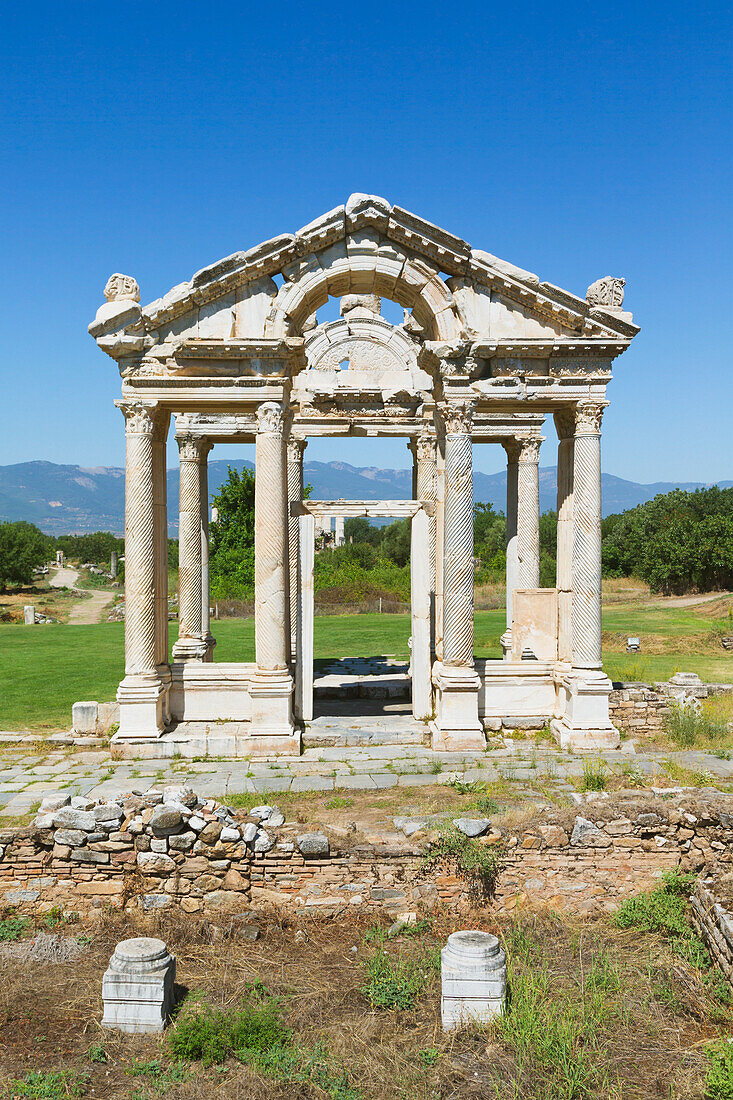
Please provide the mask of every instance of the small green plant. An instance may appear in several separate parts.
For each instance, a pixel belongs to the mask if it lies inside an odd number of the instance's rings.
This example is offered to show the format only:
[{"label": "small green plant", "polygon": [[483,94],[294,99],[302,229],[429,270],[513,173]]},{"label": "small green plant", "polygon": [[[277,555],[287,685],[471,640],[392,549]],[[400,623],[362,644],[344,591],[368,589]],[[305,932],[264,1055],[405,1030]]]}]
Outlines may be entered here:
[{"label": "small green plant", "polygon": [[708,1047],[705,1051],[708,1062],[708,1068],[705,1080],[706,1090],[706,1100],[733,1100],[733,1041],[729,1039],[722,1039]]},{"label": "small green plant", "polygon": [[440,774],[443,769],[443,763],[439,760],[435,760],[431,762],[429,770],[433,774]]},{"label": "small green plant", "polygon": [[335,796],[326,801],[325,806],[329,809],[337,809],[348,808],[353,805],[353,798],[339,796]]},{"label": "small green plant", "polygon": [[725,720],[710,714],[699,704],[691,703],[672,703],[664,721],[664,728],[671,741],[681,748],[689,748],[701,741],[718,742],[727,736],[727,724]]},{"label": "small green plant", "polygon": [[638,765],[630,761],[624,761],[621,769],[621,773],[627,786],[633,788],[641,788],[645,786],[646,782],[646,778],[643,772]]},{"label": "small green plant", "polygon": [[426,1048],[418,1051],[418,1057],[423,1065],[428,1068],[434,1066],[440,1057],[440,1051],[434,1047],[432,1048]]},{"label": "small green plant", "polygon": [[582,766],[582,773],[581,790],[586,791],[602,791],[607,788],[609,776],[607,764],[600,757],[596,760],[584,759]]},{"label": "small green plant", "polygon": [[108,1060],[108,1056],[101,1042],[94,1042],[89,1048],[87,1052],[87,1057],[91,1063],[106,1063]]},{"label": "small green plant", "polygon": [[381,947],[376,947],[363,963],[366,973],[366,981],[361,990],[374,1008],[388,1010],[404,1011],[412,1008],[419,994],[425,986],[429,970],[434,966],[434,960],[421,954],[403,954],[393,958]]},{"label": "small green plant", "polygon": [[86,1074],[70,1070],[59,1070],[57,1071],[32,1071],[22,1078],[6,1080],[7,1096],[13,1100],[65,1100],[82,1096],[86,1087]]},{"label": "small green plant", "polygon": [[172,1055],[189,1060],[200,1060],[205,1067],[221,1063],[233,1055],[247,1062],[273,1049],[289,1045],[292,1032],[281,1023],[276,1000],[265,996],[260,1002],[226,1010],[213,1010],[208,1006],[181,1016],[168,1037],[168,1045]]},{"label": "small green plant", "polygon": [[15,941],[21,938],[27,930],[30,924],[30,917],[12,915],[0,920],[0,942],[6,942]]},{"label": "small green plant", "polygon": [[619,928],[628,928],[635,927],[645,932],[655,932],[670,938],[687,936],[691,931],[686,915],[687,900],[694,887],[695,881],[694,876],[675,871],[665,872],[659,885],[650,891],[625,900],[612,918],[612,922]]},{"label": "small green plant", "polygon": [[485,790],[485,784],[479,781],[466,782],[456,778],[450,780],[449,785],[459,793],[464,795],[469,794],[479,794]]},{"label": "small green plant", "polygon": [[476,838],[469,837],[453,826],[442,826],[437,837],[431,844],[423,859],[424,868],[442,867],[448,868],[466,879],[471,893],[474,899],[488,899],[493,895],[500,868],[500,858],[495,848],[484,845]]},{"label": "small green plant", "polygon": [[184,1081],[189,1074],[189,1068],[182,1062],[172,1062],[164,1063],[157,1059],[147,1062],[134,1064],[125,1071],[128,1075],[141,1080],[143,1086],[134,1090],[131,1100],[147,1100],[151,1097],[164,1094],[169,1091],[171,1087]]}]

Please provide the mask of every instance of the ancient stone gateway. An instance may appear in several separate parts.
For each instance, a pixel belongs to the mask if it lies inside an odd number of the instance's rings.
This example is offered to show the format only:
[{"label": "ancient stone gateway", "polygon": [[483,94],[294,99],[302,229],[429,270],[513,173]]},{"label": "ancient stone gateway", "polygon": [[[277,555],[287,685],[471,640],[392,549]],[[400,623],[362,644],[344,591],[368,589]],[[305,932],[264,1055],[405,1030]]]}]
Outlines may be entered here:
[{"label": "ancient stone gateway", "polygon": [[[299,720],[307,714],[312,615],[308,586],[315,519],[365,513],[375,502],[303,502],[303,453],[310,436],[405,436],[414,456],[413,500],[384,504],[413,521],[413,664],[416,714],[432,714],[433,747],[443,751],[484,746],[484,719],[500,716],[545,717],[562,745],[611,747],[619,742],[607,710],[611,685],[601,665],[600,534],[600,433],[612,363],[639,330],[623,307],[623,280],[607,277],[592,284],[584,301],[377,197],[359,194],[301,229],[222,259],[143,308],[135,279],[113,274],[90,332],[120,368],[126,435],[126,573],[125,676],[119,687],[119,748],[140,752],[147,741],[163,756],[171,728],[180,731],[226,718],[236,729],[206,743],[219,755],[297,754],[301,743]],[[213,663],[209,617],[207,455],[217,442],[256,443],[255,619],[256,659],[252,664]],[[507,626],[503,660],[475,661],[473,648],[472,443],[498,442],[506,449],[508,480]],[[552,414],[559,435],[557,590],[539,590],[539,459],[543,421]],[[168,654],[165,452],[171,416],[180,450],[180,624],[171,662]],[[319,324],[315,313],[331,297],[341,298],[340,320]],[[403,323],[394,326],[380,312],[383,297],[404,307]]]}]

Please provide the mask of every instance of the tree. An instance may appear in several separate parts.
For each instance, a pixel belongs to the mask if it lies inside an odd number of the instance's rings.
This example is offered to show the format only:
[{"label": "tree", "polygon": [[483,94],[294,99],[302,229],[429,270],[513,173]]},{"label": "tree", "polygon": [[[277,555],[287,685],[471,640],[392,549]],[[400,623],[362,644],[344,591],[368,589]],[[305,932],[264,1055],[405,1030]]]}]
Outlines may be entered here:
[{"label": "tree", "polygon": [[16,522],[0,522],[0,591],[5,591],[9,585],[20,585],[29,584],[33,581],[35,569],[45,564],[51,553],[52,547],[52,540],[31,523],[24,521]]},{"label": "tree", "polygon": [[217,518],[210,526],[210,578],[212,597],[217,598],[252,596],[254,588],[254,521],[255,477],[253,472],[245,468],[240,472],[229,466],[227,479],[212,498],[212,503],[217,511]]},{"label": "tree", "polygon": [[109,566],[111,554],[114,551],[121,555],[124,551],[124,540],[110,532],[99,531],[93,533],[78,535],[68,535],[58,536],[55,540],[55,548],[62,550],[67,559],[77,561]]}]

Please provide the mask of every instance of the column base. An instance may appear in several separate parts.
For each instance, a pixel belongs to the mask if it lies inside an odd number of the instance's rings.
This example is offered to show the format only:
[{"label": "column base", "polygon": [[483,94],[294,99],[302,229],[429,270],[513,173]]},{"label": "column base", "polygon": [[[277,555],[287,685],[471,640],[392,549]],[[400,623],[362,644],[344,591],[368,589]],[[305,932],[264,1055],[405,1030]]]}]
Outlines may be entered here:
[{"label": "column base", "polygon": [[206,638],[196,637],[183,636],[178,638],[174,644],[172,650],[172,660],[179,661],[196,660],[203,661],[207,660],[207,653],[209,649]]},{"label": "column base", "polygon": [[478,715],[478,696],[480,680],[474,668],[470,667],[436,664],[432,678],[436,689],[436,718],[430,725],[433,751],[482,751],[487,747],[483,726]]},{"label": "column base", "polygon": [[250,733],[247,739],[247,754],[295,756],[299,756],[301,751],[301,732],[293,725],[293,680],[288,669],[274,671],[256,670],[250,681],[251,714]]},{"label": "column base", "polygon": [[213,650],[217,643],[215,637],[210,633],[202,635],[202,642],[206,648],[205,653],[203,658],[204,662],[210,663],[213,662]]},{"label": "column base", "polygon": [[551,721],[550,726],[553,734],[560,747],[572,751],[583,750],[618,749],[620,745],[620,735],[609,719],[609,697],[612,687],[610,679],[600,670],[572,669],[562,676],[558,685],[558,708],[561,715]]},{"label": "column base", "polygon": [[167,691],[157,674],[136,674],[127,676],[120,683],[117,694],[117,700],[120,706],[120,718],[119,729],[112,739],[112,744],[128,740],[147,740],[158,739],[165,731],[165,712],[167,700]]},{"label": "column base", "polygon": [[508,661],[512,660],[512,633],[511,628],[508,628],[502,635],[500,639],[500,644],[502,648],[502,655],[503,659]]}]

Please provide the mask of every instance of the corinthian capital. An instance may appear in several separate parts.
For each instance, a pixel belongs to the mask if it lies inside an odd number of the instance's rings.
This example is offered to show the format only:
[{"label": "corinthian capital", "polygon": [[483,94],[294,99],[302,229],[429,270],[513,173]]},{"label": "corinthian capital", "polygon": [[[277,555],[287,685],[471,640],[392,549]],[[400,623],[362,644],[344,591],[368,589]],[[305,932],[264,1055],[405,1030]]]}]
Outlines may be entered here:
[{"label": "corinthian capital", "polygon": [[583,401],[578,403],[576,413],[576,434],[591,434],[600,433],[603,413],[608,403],[596,400],[594,401]]},{"label": "corinthian capital", "polygon": [[519,448],[518,461],[528,463],[539,463],[540,447],[543,437],[528,437],[526,438],[518,438],[517,441]]},{"label": "corinthian capital", "polygon": [[282,405],[275,402],[265,402],[258,407],[257,412],[257,420],[258,432],[263,433],[282,433],[283,429],[283,422],[284,418]]},{"label": "corinthian capital", "polygon": [[460,400],[444,407],[443,414],[447,434],[470,434],[472,429],[472,419],[475,403],[467,400]]},{"label": "corinthian capital", "polygon": [[434,435],[430,433],[423,433],[416,439],[416,453],[418,462],[436,461],[436,439]]},{"label": "corinthian capital", "polygon": [[131,434],[153,435],[156,429],[158,418],[156,414],[156,405],[135,400],[118,402],[118,406],[125,417],[126,433]]},{"label": "corinthian capital", "polygon": [[287,443],[287,457],[289,462],[296,463],[302,460],[308,441],[291,437]]},{"label": "corinthian capital", "polygon": [[211,448],[207,440],[201,437],[189,434],[185,434],[176,436],[179,448],[179,457],[181,461],[199,461],[208,453]]}]

